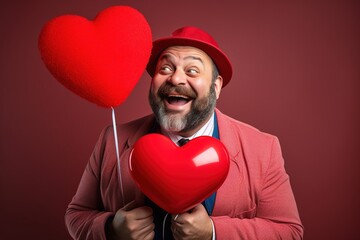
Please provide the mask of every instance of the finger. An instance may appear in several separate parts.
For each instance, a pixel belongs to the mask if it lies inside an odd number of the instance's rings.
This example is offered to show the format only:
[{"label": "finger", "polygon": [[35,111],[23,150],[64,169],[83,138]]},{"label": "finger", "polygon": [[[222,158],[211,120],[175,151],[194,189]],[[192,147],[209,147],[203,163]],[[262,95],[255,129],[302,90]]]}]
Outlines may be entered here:
[{"label": "finger", "polygon": [[153,223],[149,223],[151,224],[148,224],[138,231],[139,235],[138,239],[142,239],[143,238],[145,239],[154,232],[155,224]]},{"label": "finger", "polygon": [[153,231],[151,231],[151,232],[147,234],[144,238],[144,240],[153,240],[155,236],[155,232]]},{"label": "finger", "polygon": [[174,240],[179,239],[179,232],[178,234],[177,229],[175,225],[173,224],[171,225],[171,229],[174,239],[176,239]]},{"label": "finger", "polygon": [[180,224],[180,225],[185,223],[187,220],[187,219],[190,215],[190,214],[185,212],[185,213],[180,214],[172,215],[172,222],[177,223],[175,224]]},{"label": "finger", "polygon": [[201,204],[200,204],[196,206],[192,209],[191,213],[194,213],[205,210],[206,211],[204,206]]},{"label": "finger", "polygon": [[150,217],[141,219],[140,220],[136,220],[136,221],[138,228],[137,228],[139,231],[143,229],[154,227],[153,222],[153,218],[151,215]]},{"label": "finger", "polygon": [[183,239],[184,235],[182,233],[181,228],[177,227],[174,225],[173,225],[171,229],[172,229],[172,233],[175,240]]},{"label": "finger", "polygon": [[177,225],[181,224],[180,215],[181,214],[174,214],[176,215],[172,215],[171,219],[172,225],[178,224]]},{"label": "finger", "polygon": [[151,232],[154,232],[155,225],[151,222],[152,223],[146,223],[144,226],[144,223],[140,223],[140,221],[135,222],[137,223],[136,228],[132,228],[133,235],[133,239],[143,239],[147,238],[148,235],[151,235]]},{"label": "finger", "polygon": [[139,220],[143,219],[152,218],[153,210],[152,208],[146,206],[142,206],[134,209],[130,211],[130,214],[133,215],[134,219]]}]

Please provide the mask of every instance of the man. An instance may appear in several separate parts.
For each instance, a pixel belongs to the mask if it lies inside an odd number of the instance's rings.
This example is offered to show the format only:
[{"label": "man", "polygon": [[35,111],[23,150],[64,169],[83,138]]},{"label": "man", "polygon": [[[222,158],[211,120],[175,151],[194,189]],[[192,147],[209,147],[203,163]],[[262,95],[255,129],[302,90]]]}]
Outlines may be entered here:
[{"label": "man", "polygon": [[[78,190],[67,210],[65,218],[70,234],[76,239],[250,239],[302,239],[303,229],[298,213],[288,176],[285,171],[279,143],[276,137],[259,131],[252,127],[228,117],[215,108],[216,102],[220,95],[221,89],[229,83],[232,75],[231,63],[209,34],[195,27],[185,27],[175,31],[172,36],[155,41],[147,69],[152,78],[149,94],[149,101],[154,114],[123,125],[118,128],[121,135],[119,144],[122,169],[122,179],[125,199],[121,199],[112,129],[109,127],[102,132],[81,180]],[[176,143],[183,138],[192,139],[199,136],[206,135],[218,138],[223,142],[229,153],[231,163],[229,173],[223,185],[211,197],[188,212],[167,218],[167,214],[139,191],[128,172],[128,158],[133,145],[141,136],[153,132],[164,134]]]}]

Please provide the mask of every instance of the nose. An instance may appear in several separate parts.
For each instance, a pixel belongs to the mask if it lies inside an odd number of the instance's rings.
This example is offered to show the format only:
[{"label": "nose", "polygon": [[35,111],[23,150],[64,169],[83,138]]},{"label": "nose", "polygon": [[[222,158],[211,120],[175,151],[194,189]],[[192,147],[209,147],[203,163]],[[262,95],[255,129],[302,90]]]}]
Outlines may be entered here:
[{"label": "nose", "polygon": [[169,79],[168,77],[168,81],[174,85],[185,85],[187,80],[186,77],[186,76],[185,72],[180,69],[176,69],[172,75],[170,75]]}]

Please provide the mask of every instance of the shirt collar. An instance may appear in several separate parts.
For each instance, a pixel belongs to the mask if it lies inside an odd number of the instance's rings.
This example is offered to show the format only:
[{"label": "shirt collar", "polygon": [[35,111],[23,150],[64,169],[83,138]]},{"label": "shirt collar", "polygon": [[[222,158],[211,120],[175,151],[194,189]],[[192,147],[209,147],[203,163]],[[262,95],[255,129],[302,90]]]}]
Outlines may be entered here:
[{"label": "shirt collar", "polygon": [[[212,136],[214,128],[214,119],[215,115],[214,111],[212,115],[210,118],[196,133],[189,137],[187,138],[190,140],[200,136]],[[175,143],[176,143],[182,138],[183,138],[182,136],[169,132],[161,128],[161,133],[167,136]]]}]

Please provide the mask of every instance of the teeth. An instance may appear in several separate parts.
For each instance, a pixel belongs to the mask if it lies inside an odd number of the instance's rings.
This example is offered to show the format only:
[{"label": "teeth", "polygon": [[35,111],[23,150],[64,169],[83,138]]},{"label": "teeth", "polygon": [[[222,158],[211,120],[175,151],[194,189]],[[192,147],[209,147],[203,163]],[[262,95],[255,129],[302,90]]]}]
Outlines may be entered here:
[{"label": "teeth", "polygon": [[188,100],[188,97],[181,95],[170,95],[167,97],[180,98]]},{"label": "teeth", "polygon": [[167,98],[167,102],[173,105],[180,105],[178,106],[182,105],[187,104],[185,103],[189,102],[189,99],[183,97],[178,95],[171,95],[173,96],[168,96]]}]

